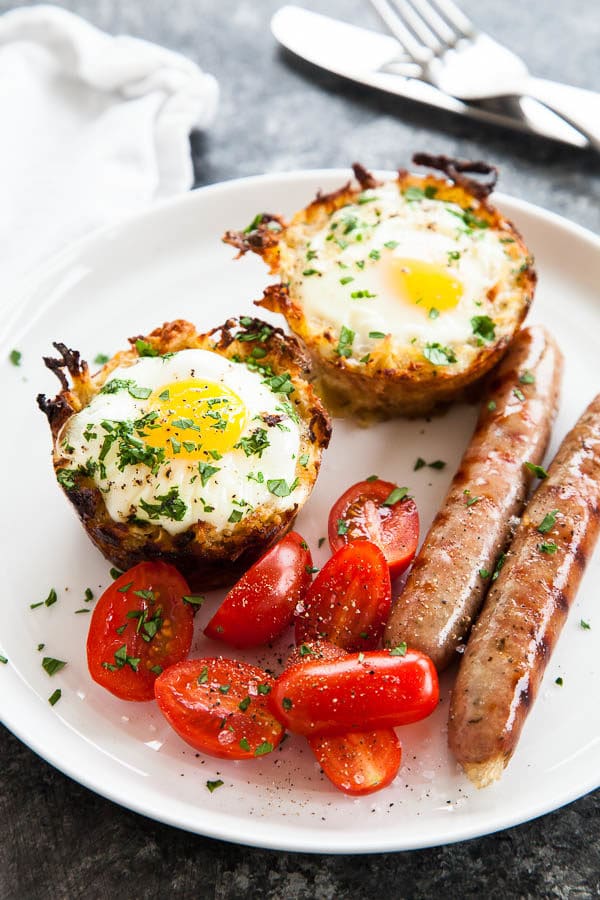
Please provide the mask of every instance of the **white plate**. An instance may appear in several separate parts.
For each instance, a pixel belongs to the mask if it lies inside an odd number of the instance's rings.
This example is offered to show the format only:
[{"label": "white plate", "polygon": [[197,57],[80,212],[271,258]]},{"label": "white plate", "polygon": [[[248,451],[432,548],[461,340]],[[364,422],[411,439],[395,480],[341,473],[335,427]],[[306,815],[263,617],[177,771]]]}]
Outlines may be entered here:
[{"label": "white plate", "polygon": [[[596,787],[600,770],[600,704],[589,701],[600,693],[600,617],[595,595],[600,574],[600,554],[591,562],[512,763],[500,783],[479,793],[460,775],[446,748],[445,727],[450,676],[444,679],[442,704],[428,721],[403,729],[404,765],[391,788],[366,798],[353,799],[336,792],[321,774],[301,738],[290,738],[272,755],[246,764],[197,757],[166,725],[152,703],[129,704],[111,697],[88,678],[84,649],[89,616],[75,614],[89,585],[97,595],[109,582],[108,565],[90,543],[52,478],[48,425],[33,401],[38,390],[54,395],[58,384],[40,361],[57,339],[81,350],[87,359],[122,348],[125,336],[144,333],[168,319],[184,316],[204,329],[220,323],[230,314],[248,313],[267,281],[264,265],[254,257],[234,262],[232,250],[219,241],[225,228],[243,226],[260,210],[290,212],[306,203],[318,187],[332,189],[346,180],[347,172],[318,171],[246,179],[205,188],[88,239],[61,255],[30,283],[10,320],[5,316],[0,355],[3,361],[14,346],[23,352],[22,366],[3,368],[3,438],[0,449],[3,482],[0,542],[3,558],[1,649],[10,663],[0,667],[0,708],[6,725],[50,763],[104,796],[148,816],[201,834],[271,848],[324,852],[371,852],[426,847],[481,835],[524,821],[558,807]],[[599,387],[600,319],[596,288],[600,282],[600,241],[575,225],[522,202],[498,196],[500,205],[522,230],[537,259],[540,281],[531,321],[543,320],[557,336],[566,358],[563,397],[551,452]],[[433,421],[396,421],[365,430],[339,421],[313,496],[297,522],[312,546],[317,566],[326,559],[326,548],[316,550],[318,537],[324,536],[329,505],[348,485],[374,472],[412,488],[427,529],[470,435],[477,410],[462,406]],[[51,679],[40,666],[44,654],[67,660],[69,665]],[[445,471],[412,470],[417,456],[448,461]],[[192,654],[213,654],[217,649],[203,638],[199,621]],[[59,602],[30,611],[30,604],[45,598],[51,586],[58,590]],[[204,784],[218,776],[226,783],[211,795]],[[63,698],[52,708],[46,699],[59,686]],[[579,627],[582,617],[592,625],[590,632]]]}]

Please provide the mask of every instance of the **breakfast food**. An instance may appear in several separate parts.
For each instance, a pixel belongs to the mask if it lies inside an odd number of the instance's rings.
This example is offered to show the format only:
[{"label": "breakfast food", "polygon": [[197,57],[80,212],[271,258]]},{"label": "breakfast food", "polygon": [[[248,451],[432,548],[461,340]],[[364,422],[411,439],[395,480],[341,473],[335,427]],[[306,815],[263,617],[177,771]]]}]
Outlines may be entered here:
[{"label": "breakfast food", "polygon": [[526,510],[497,579],[490,590],[481,615],[470,637],[452,695],[449,720],[449,745],[468,776],[478,787],[484,787],[499,777],[513,754],[527,715],[534,701],[547,664],[565,621],[600,530],[600,398],[598,394],[563,441],[556,456]]},{"label": "breakfast food", "polygon": [[434,520],[411,570],[405,588],[393,608],[386,631],[386,644],[393,646],[402,640],[428,654],[440,671],[451,662],[462,647],[490,584],[497,576],[497,561],[504,550],[527,497],[527,492],[546,450],[558,405],[563,356],[552,338],[540,325],[519,331],[506,357],[492,375],[486,390],[476,428],[440,510]]},{"label": "breakfast food", "polygon": [[[364,417],[421,414],[457,396],[463,389],[486,373],[502,356],[526,314],[533,297],[536,279],[531,257],[517,230],[486,199],[495,182],[495,169],[482,163],[468,163],[417,153],[413,162],[442,170],[445,177],[400,172],[394,181],[379,182],[359,164],[353,167],[359,185],[346,184],[338,192],[319,196],[288,223],[279,216],[262,213],[242,232],[227,232],[223,239],[244,253],[250,250],[261,255],[281,282],[267,287],[258,305],[283,314],[292,330],[303,339],[315,363],[328,404],[342,414]],[[468,172],[490,176],[486,184],[468,177]]]},{"label": "breakfast food", "polygon": [[180,320],[165,324],[146,337],[131,339],[131,349],[118,353],[93,377],[77,352],[56,343],[61,358],[45,360],[61,381],[62,390],[54,400],[37,398],[51,425],[56,475],[94,543],[111,562],[123,569],[145,560],[160,559],[176,566],[193,588],[205,590],[234,580],[288,529],[312,490],[330,434],[329,417],[306,379],[308,363],[296,340],[257,319],[244,317],[200,335],[190,323]]}]

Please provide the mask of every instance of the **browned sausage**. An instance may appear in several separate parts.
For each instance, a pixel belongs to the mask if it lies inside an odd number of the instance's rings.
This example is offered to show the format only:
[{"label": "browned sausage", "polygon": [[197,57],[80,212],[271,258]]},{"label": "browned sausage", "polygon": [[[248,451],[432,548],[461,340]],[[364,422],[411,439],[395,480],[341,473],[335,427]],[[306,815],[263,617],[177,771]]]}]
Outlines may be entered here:
[{"label": "browned sausage", "polygon": [[449,745],[469,778],[480,788],[499,777],[514,751],[526,717],[534,700],[548,660],[557,640],[579,585],[587,560],[592,552],[600,530],[600,398],[598,394],[565,439],[549,469],[548,478],[541,483],[526,510],[497,581],[493,584],[480,617],[474,628],[461,664],[450,707]]},{"label": "browned sausage", "polygon": [[506,546],[511,535],[515,516],[520,516],[533,476],[524,463],[541,464],[557,408],[562,368],[562,356],[552,337],[540,325],[521,330],[488,385],[475,431],[444,501],[417,556],[403,592],[393,608],[385,636],[386,644],[393,646],[403,642],[430,655],[439,671],[455,659],[481,606],[499,556]]}]

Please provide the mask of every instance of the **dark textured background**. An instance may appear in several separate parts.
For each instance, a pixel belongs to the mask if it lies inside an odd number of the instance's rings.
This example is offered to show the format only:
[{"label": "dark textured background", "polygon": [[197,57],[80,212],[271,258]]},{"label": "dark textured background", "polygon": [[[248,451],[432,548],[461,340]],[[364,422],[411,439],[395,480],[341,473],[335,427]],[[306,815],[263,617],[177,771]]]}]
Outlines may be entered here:
[{"label": "dark textured background", "polygon": [[[82,788],[41,761],[7,732],[0,735],[0,899],[5,900],[100,898],[264,898],[268,900],[344,900],[351,898],[511,897],[536,898],[591,898],[600,896],[600,793],[588,796],[555,813],[500,834],[449,847],[383,856],[314,856],[265,851],[234,846],[180,832],[124,810]],[[270,0],[70,0],[61,4],[111,32],[137,35],[185,53],[217,76],[222,90],[219,118],[210,132],[192,140],[198,185],[255,173],[313,167],[344,166],[356,158],[378,168],[406,164],[413,150],[423,149],[488,159],[502,167],[500,188],[565,215],[600,232],[600,161],[595,155],[472,122],[355,87],[294,62],[277,50],[267,25],[279,2]],[[463,0],[463,6],[479,24],[526,57],[535,74],[599,90],[600,11],[596,0],[506,0]],[[303,5],[371,27],[377,24],[365,0],[324,0]],[[0,0],[0,12],[19,4]]]}]

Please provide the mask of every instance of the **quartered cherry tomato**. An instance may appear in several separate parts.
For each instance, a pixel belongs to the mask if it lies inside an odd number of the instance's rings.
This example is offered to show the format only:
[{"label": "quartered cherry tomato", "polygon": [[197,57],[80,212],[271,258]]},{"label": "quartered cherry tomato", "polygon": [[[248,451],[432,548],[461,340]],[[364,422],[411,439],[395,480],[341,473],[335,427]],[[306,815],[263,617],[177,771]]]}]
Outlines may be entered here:
[{"label": "quartered cherry tomato", "polygon": [[154,699],[154,682],[163,670],[186,657],[190,649],[193,631],[193,608],[182,599],[190,594],[187,582],[173,566],[162,562],[144,562],[123,573],[102,595],[94,608],[87,640],[87,658],[90,675],[99,684],[121,699],[141,701]]},{"label": "quartered cherry tomato", "polygon": [[277,680],[269,697],[269,706],[274,715],[291,731],[306,735],[338,735],[346,732],[367,731],[413,723],[428,716],[436,707],[439,697],[438,677],[432,661],[426,655],[402,646],[394,649],[351,654],[336,660],[317,660],[297,664],[286,670]]},{"label": "quartered cherry tomato", "polygon": [[238,648],[252,647],[267,643],[276,637],[291,623],[296,605],[302,600],[311,582],[312,558],[307,544],[299,534],[290,532],[255,563],[228,593],[223,602],[206,627],[204,632],[208,637],[219,640]]},{"label": "quartered cherry tomato", "polygon": [[154,688],[159,708],[171,726],[183,740],[202,753],[226,759],[253,759],[269,753],[280,743],[284,733],[283,727],[268,708],[266,701],[274,683],[272,678],[259,667],[235,660],[219,657],[183,661],[165,671],[156,681]]},{"label": "quartered cherry tomato", "polygon": [[369,541],[358,541],[342,547],[324,566],[309,589],[301,611],[297,614],[295,631],[297,644],[310,640],[326,640],[347,650],[371,649],[376,646],[381,636],[391,608],[391,589],[389,569],[384,556],[379,548]]},{"label": "quartered cherry tomato", "polygon": [[401,744],[394,730],[390,727],[366,732],[348,732],[342,735],[316,736],[308,737],[308,742],[324,773],[339,790],[350,795],[359,796],[369,794],[388,786],[399,772],[402,756]]},{"label": "quartered cherry tomato", "polygon": [[[392,727],[366,732],[351,732],[334,736],[315,735],[307,738],[309,745],[326,776],[342,792],[356,796],[365,795],[381,789],[390,784],[400,768],[402,753],[400,741]],[[316,660],[334,660],[347,656],[344,650],[325,642],[306,642],[293,651],[288,661],[288,665]]]},{"label": "quartered cherry tomato", "polygon": [[332,553],[351,541],[368,540],[380,547],[387,561],[392,579],[399,576],[410,564],[416,553],[419,534],[419,520],[417,508],[413,499],[403,495],[403,490],[390,482],[377,479],[362,481],[349,488],[334,504],[329,515],[328,528],[329,541]]}]

